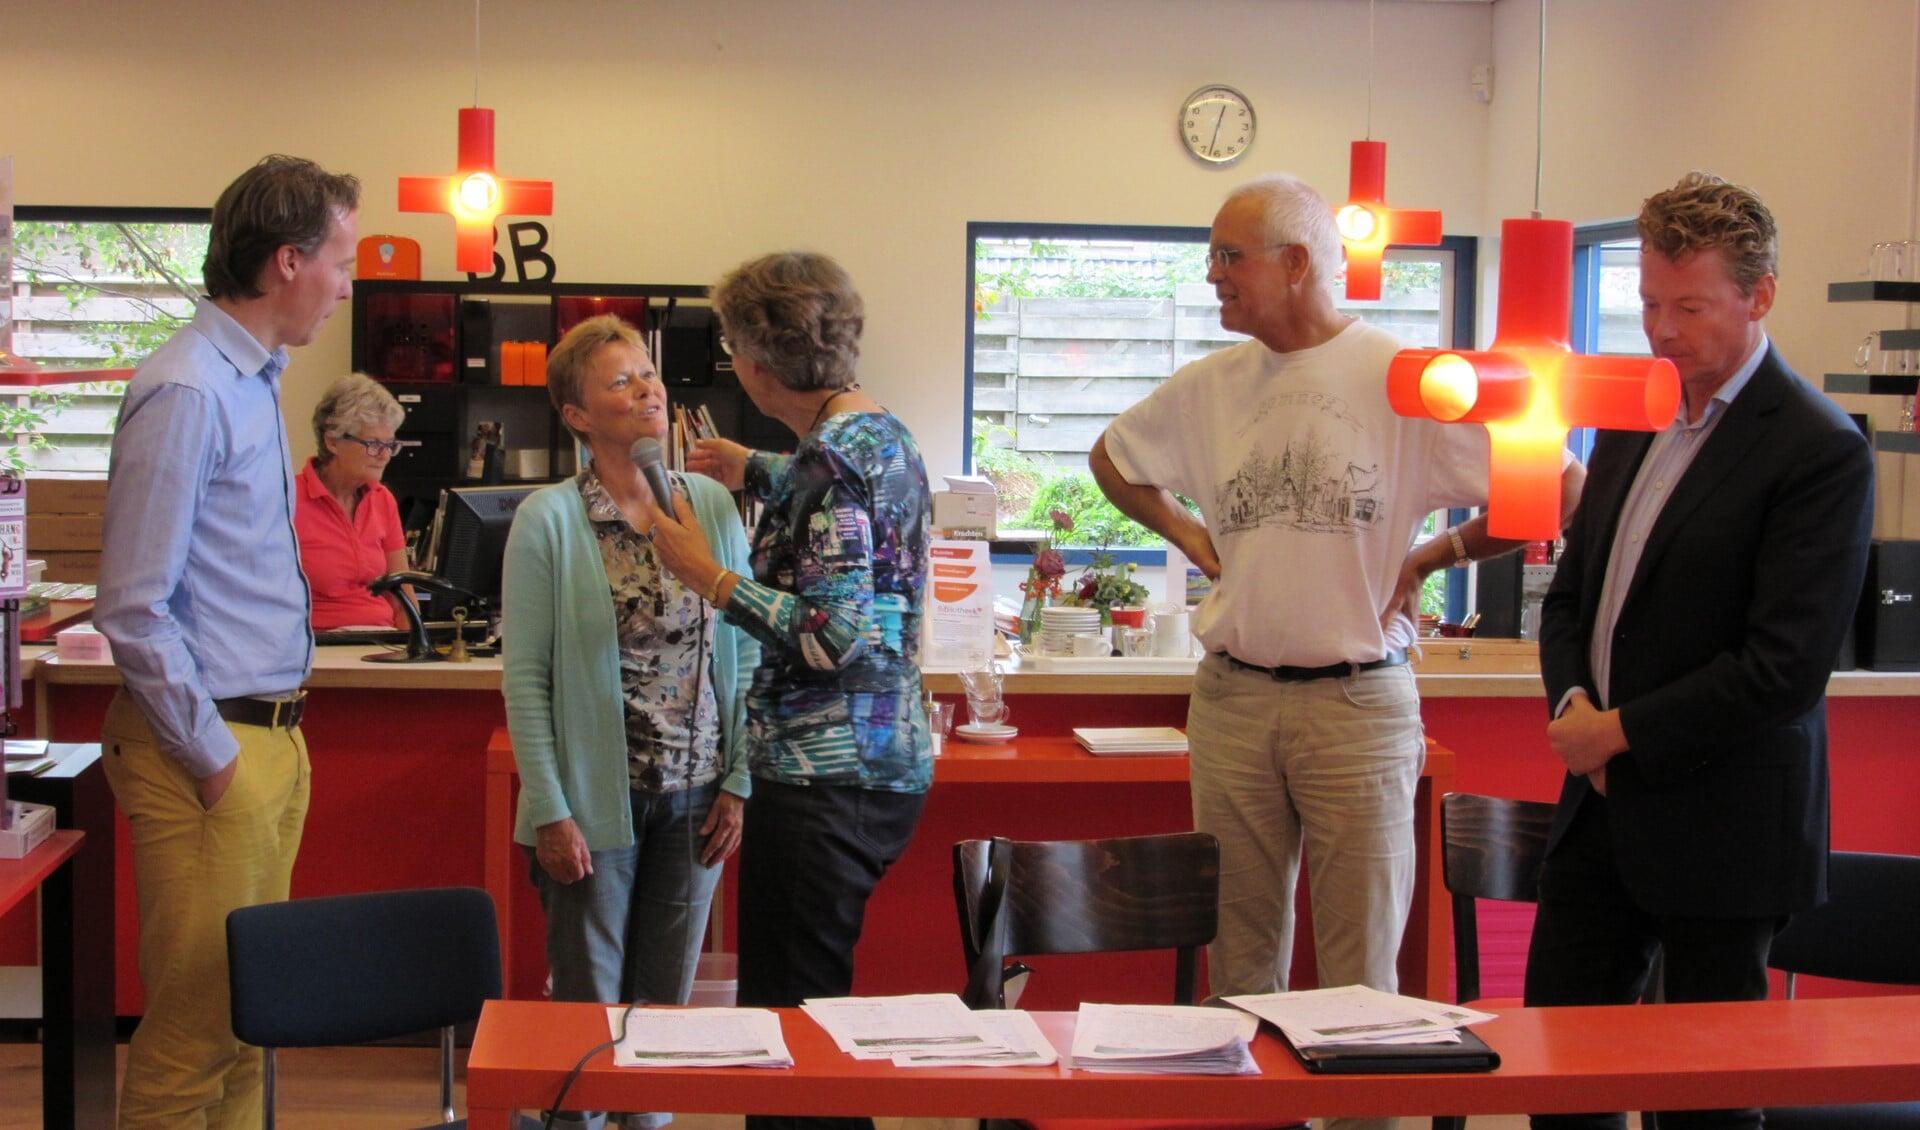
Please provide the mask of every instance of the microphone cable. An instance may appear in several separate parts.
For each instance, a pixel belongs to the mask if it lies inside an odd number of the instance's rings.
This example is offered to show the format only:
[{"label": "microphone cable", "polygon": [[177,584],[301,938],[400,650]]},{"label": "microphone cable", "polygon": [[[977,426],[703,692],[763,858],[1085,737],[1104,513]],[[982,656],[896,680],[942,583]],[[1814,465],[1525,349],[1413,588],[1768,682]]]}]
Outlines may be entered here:
[{"label": "microphone cable", "polygon": [[554,1123],[563,1106],[566,1095],[589,1061],[601,1052],[615,1048],[626,1038],[629,1019],[636,1005],[628,1003],[622,1013],[617,1034],[611,1039],[595,1045],[582,1055],[563,1081],[551,1105],[546,1111],[542,1124],[543,1130],[553,1130]]}]

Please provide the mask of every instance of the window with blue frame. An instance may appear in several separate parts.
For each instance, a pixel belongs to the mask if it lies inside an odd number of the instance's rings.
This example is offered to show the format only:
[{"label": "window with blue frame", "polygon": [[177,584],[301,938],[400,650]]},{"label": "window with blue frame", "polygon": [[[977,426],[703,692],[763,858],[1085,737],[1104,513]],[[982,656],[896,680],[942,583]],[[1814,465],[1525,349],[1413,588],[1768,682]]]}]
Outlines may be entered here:
[{"label": "window with blue frame", "polygon": [[[1646,356],[1650,353],[1642,328],[1639,289],[1639,238],[1632,220],[1576,227],[1571,328],[1571,346],[1576,353]],[[1578,428],[1569,436],[1569,444],[1584,463],[1592,448],[1593,428]]]}]

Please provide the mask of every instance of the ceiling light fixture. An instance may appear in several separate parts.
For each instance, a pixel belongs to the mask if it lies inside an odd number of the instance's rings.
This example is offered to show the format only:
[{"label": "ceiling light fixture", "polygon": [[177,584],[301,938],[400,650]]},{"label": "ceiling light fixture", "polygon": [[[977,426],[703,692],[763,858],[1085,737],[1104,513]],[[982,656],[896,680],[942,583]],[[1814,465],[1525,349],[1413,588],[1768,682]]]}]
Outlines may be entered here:
[{"label": "ceiling light fixture", "polygon": [[1573,426],[1658,432],[1673,420],[1681,398],[1677,371],[1670,361],[1655,358],[1573,354],[1569,345],[1572,287],[1573,225],[1540,217],[1546,2],[1541,1],[1538,87],[1536,94],[1536,169],[1534,207],[1529,218],[1503,220],[1496,337],[1488,351],[1404,349],[1391,362],[1387,377],[1389,401],[1398,415],[1486,425],[1491,445],[1488,533],[1498,539],[1553,540],[1561,531],[1560,478],[1567,435]]},{"label": "ceiling light fixture", "polygon": [[474,0],[475,56],[474,106],[459,109],[459,142],[457,172],[443,177],[401,176],[398,185],[398,209],[403,212],[443,212],[451,215],[456,221],[456,269],[473,275],[492,271],[495,221],[502,215],[551,215],[553,208],[553,181],[543,180],[508,179],[497,176],[494,161],[494,110],[479,106],[479,0]]},{"label": "ceiling light fixture", "polygon": [[1350,155],[1350,187],[1348,203],[1336,210],[1336,224],[1347,252],[1346,295],[1350,300],[1377,300],[1381,295],[1382,256],[1389,245],[1436,245],[1442,241],[1442,213],[1437,210],[1396,209],[1385,204],[1386,143],[1371,139],[1374,60],[1374,0],[1369,0],[1369,40],[1367,82],[1367,139],[1352,143]]}]

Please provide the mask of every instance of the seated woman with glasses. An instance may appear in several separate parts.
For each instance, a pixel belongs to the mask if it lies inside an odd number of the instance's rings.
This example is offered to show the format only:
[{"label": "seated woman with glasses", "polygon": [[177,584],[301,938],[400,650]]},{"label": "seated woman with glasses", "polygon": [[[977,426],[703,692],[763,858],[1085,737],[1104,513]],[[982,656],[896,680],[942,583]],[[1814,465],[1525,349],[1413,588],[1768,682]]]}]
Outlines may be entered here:
[{"label": "seated woman with glasses", "polygon": [[403,530],[393,494],[379,481],[400,444],[394,437],[405,411],[385,388],[367,376],[352,373],[334,382],[314,409],[313,422],[317,452],[297,476],[295,520],[301,563],[311,590],[311,623],[315,631],[348,627],[407,627],[408,621],[396,596],[369,593],[367,584],[378,577],[408,568]]}]

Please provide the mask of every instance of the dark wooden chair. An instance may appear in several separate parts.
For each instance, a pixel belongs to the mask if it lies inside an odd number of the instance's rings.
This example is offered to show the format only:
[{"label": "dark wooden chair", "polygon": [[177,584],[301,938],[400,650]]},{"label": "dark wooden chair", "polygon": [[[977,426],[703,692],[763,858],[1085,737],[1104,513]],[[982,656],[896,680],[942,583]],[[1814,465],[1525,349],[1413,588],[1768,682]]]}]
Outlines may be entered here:
[{"label": "dark wooden chair", "polygon": [[[1554,803],[1449,792],[1441,798],[1442,876],[1453,902],[1456,1000],[1494,1012],[1521,1005],[1518,998],[1481,999],[1476,898],[1536,903]],[[1432,1130],[1463,1130],[1466,1120],[1463,1116],[1434,1116]],[[1657,955],[1644,1000],[1658,1000],[1661,960]],[[1641,1130],[1659,1130],[1655,1113],[1642,1112]]]},{"label": "dark wooden chair", "polygon": [[[1834,851],[1830,858],[1828,903],[1795,917],[1774,941],[1768,964],[1787,973],[1787,997],[1793,997],[1797,974],[1887,985],[1920,986],[1920,857]],[[1764,1121],[1771,1130],[1873,1130],[1920,1127],[1920,1101],[1768,1109]]]},{"label": "dark wooden chair", "polygon": [[1476,898],[1532,903],[1537,901],[1539,876],[1554,804],[1450,792],[1442,797],[1443,880],[1452,900],[1457,1000],[1464,1003],[1481,997]]},{"label": "dark wooden chair", "polygon": [[[1174,949],[1174,1003],[1195,1003],[1198,951],[1214,939],[1217,926],[1219,851],[1215,837],[1200,832],[1094,840],[1022,842],[1003,839],[961,841],[953,847],[953,880],[963,951],[970,974],[964,1000],[972,1008],[1004,1008],[1009,971],[1025,968],[1009,961],[1021,956]],[[1279,1118],[1260,1122],[1039,1120],[1011,1124],[1042,1130],[1259,1130],[1304,1123]]]},{"label": "dark wooden chair", "polygon": [[[1449,793],[1442,797],[1441,818],[1443,881],[1452,899],[1456,1002],[1477,1004],[1492,1012],[1519,1004],[1518,1000],[1481,1001],[1477,898],[1533,903],[1538,900],[1538,881],[1554,804],[1468,794]],[[1434,1116],[1432,1130],[1465,1130],[1465,1116]]]}]

